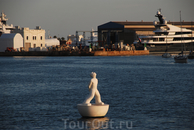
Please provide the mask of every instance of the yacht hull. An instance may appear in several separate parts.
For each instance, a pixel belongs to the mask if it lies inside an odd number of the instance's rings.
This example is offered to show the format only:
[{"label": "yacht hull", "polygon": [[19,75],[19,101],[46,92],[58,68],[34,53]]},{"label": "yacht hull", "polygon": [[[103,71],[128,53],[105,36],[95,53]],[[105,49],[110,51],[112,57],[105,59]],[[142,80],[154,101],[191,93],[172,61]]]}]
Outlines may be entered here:
[{"label": "yacht hull", "polygon": [[175,58],[174,56],[175,63],[187,63],[187,57],[181,56],[176,56]]},{"label": "yacht hull", "polygon": [[[180,44],[169,44],[169,46],[168,44],[166,48],[166,45],[157,45],[153,46],[147,45],[146,48],[147,46],[147,50],[149,50],[151,52],[165,52],[166,50],[171,52],[176,51],[182,51],[182,45]],[[193,49],[192,48],[191,43],[185,43],[185,51],[189,51]],[[144,50],[144,49],[143,45],[137,46],[136,44],[136,50]]]}]

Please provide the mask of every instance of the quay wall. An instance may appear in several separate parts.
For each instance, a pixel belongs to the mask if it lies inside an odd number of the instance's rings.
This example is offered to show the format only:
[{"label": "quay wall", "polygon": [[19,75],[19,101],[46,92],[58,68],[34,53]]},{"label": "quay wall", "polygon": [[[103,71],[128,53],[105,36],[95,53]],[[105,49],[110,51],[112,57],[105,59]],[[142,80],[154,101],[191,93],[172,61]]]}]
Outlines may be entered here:
[{"label": "quay wall", "polygon": [[136,51],[130,50],[132,51],[96,51],[94,52],[94,56],[126,56],[141,55],[149,55],[149,50],[134,50]]},{"label": "quay wall", "polygon": [[78,51],[50,51],[52,52],[48,51],[38,51],[22,52],[0,52],[0,56],[125,56],[142,55],[149,55],[149,51],[147,49],[146,51],[142,50],[137,50],[133,51],[94,51],[90,52]]},{"label": "quay wall", "polygon": [[93,56],[93,53],[87,52],[71,51],[50,51],[52,52],[46,51],[32,51],[28,52],[0,52],[0,56]]}]

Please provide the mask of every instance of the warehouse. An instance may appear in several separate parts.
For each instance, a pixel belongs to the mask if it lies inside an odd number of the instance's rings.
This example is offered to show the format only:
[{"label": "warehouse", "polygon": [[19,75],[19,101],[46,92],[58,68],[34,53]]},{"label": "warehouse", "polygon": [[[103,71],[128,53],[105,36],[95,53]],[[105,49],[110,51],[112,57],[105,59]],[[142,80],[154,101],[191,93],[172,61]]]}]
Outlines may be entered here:
[{"label": "warehouse", "polygon": [[[103,46],[106,44],[113,44],[118,43],[122,40],[124,44],[131,44],[136,40],[138,35],[151,35],[155,34],[153,32],[155,29],[155,25],[154,27],[153,22],[146,22],[142,21],[138,22],[120,21],[111,21],[109,22],[98,26],[98,39],[101,46]],[[182,23],[182,27],[185,28],[194,30],[194,22],[184,22],[184,20]],[[180,22],[170,22],[169,20],[168,24],[171,24],[180,27]]]},{"label": "warehouse", "polygon": [[12,33],[10,34],[2,34],[0,38],[0,52],[5,52],[5,51],[7,48],[8,47],[15,49],[18,51],[19,51],[22,46],[23,48],[23,36],[22,38],[21,34],[17,33]]}]

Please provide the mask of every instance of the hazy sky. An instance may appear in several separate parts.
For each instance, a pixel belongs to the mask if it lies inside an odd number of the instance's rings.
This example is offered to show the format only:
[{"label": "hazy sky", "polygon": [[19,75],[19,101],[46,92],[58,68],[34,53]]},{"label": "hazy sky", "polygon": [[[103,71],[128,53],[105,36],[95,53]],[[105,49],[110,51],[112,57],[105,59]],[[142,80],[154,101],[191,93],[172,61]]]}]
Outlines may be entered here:
[{"label": "hazy sky", "polygon": [[181,15],[182,20],[187,21],[194,21],[194,0],[0,0],[0,11],[3,10],[9,19],[7,23],[16,26],[34,28],[37,26],[41,26],[41,28],[46,30],[46,36],[48,36],[48,31],[50,31],[50,36],[65,37],[66,40],[69,34],[75,34],[75,30],[89,30],[93,29],[97,30],[97,26],[106,23],[110,21],[142,21],[153,21],[158,19],[155,17],[156,11],[160,8],[162,9],[162,13],[167,21],[180,21],[180,17],[179,12],[181,9]]}]

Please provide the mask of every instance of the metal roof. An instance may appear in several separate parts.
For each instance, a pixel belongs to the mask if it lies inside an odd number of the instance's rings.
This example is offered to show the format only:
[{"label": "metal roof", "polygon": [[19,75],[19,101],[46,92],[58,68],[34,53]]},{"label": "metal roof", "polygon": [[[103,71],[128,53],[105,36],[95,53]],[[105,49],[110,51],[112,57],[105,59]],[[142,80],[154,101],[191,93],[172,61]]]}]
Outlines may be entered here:
[{"label": "metal roof", "polygon": [[[0,38],[1,39],[9,39],[14,38],[16,35],[22,35],[18,33],[11,33],[9,34],[2,34]],[[22,37],[23,36],[21,36],[21,37]]]},{"label": "metal roof", "polygon": [[[98,29],[105,29],[109,30],[112,29],[114,30],[119,29],[124,29],[124,28],[137,31],[151,31],[155,30],[155,27],[153,23],[153,22],[136,21],[135,21],[111,21],[109,22],[98,26]],[[185,22],[183,21],[182,23],[178,22],[170,22],[170,21],[166,23],[171,24],[177,26],[181,27],[180,26],[181,23],[182,25],[182,27],[185,28],[194,30],[194,22]]]}]

